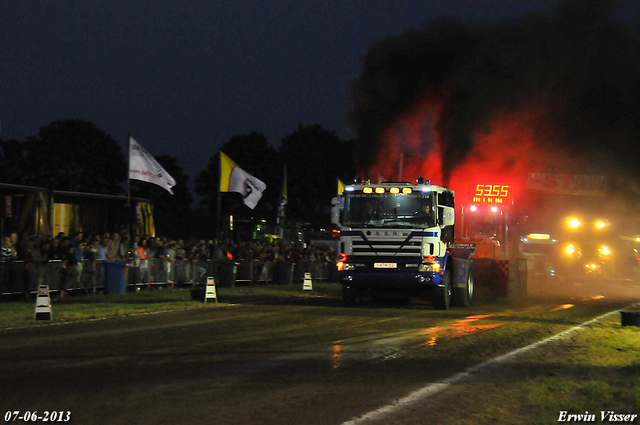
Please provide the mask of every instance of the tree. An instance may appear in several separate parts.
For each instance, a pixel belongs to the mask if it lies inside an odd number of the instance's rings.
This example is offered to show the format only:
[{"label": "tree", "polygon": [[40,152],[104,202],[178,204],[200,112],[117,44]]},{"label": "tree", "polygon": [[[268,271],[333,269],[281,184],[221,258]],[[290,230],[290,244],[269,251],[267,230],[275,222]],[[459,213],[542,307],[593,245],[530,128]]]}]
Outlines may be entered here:
[{"label": "tree", "polygon": [[319,225],[326,223],[328,219],[328,209],[331,203],[331,199],[337,195],[337,179],[350,182],[356,173],[352,157],[354,142],[341,140],[336,134],[323,128],[318,124],[305,127],[300,123],[297,131],[283,139],[280,153],[287,168],[288,178],[288,194],[287,217],[301,219]]},{"label": "tree", "polygon": [[23,143],[14,139],[5,141],[0,138],[0,147],[2,150],[0,156],[0,182],[14,184],[24,184],[23,174],[25,159],[23,149]]},{"label": "tree", "polygon": [[25,156],[24,183],[53,189],[108,194],[121,194],[123,190],[122,183],[126,180],[127,165],[121,149],[114,139],[91,122],[80,120],[54,121],[47,126],[40,127],[38,137],[30,137],[24,142]]}]

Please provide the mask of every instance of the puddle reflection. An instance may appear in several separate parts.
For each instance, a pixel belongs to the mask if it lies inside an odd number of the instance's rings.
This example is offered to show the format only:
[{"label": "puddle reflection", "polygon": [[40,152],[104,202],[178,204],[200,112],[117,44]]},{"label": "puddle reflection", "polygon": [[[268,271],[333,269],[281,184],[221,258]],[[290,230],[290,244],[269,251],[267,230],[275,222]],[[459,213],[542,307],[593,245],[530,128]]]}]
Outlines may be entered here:
[{"label": "puddle reflection", "polygon": [[424,329],[419,332],[418,335],[423,336],[429,336],[429,339],[425,341],[423,345],[432,347],[437,345],[438,341],[445,341],[456,338],[467,336],[476,332],[495,328],[502,325],[502,323],[498,323],[481,325],[473,325],[472,322],[491,317],[493,315],[476,315],[474,316],[468,316],[462,319],[458,320],[452,324],[447,326],[438,326]]},{"label": "puddle reflection", "polygon": [[362,341],[337,340],[333,342],[330,365],[332,371],[337,372],[343,369],[352,361],[384,361],[397,358],[403,352],[402,346],[419,337],[419,345],[434,347],[440,342],[469,335],[476,332],[496,328],[504,323],[480,324],[474,324],[473,322],[492,317],[494,315],[474,315],[460,319],[449,325],[426,328],[416,332],[407,331],[400,334],[393,334],[371,335],[371,339],[366,338]]},{"label": "puddle reflection", "polygon": [[562,305],[561,305],[551,310],[554,311],[558,311],[567,309],[575,307],[574,306],[574,304],[564,304]]},{"label": "puddle reflection", "polygon": [[332,365],[332,370],[338,370],[342,365],[342,340],[338,341],[337,340],[334,344],[333,350]]}]

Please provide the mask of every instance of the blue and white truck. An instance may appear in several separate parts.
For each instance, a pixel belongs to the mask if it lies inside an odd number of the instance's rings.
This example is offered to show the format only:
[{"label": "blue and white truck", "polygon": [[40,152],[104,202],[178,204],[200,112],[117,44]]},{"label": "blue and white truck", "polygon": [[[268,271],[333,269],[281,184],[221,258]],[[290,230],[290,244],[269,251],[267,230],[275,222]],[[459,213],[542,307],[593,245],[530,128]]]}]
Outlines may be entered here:
[{"label": "blue and white truck", "polygon": [[404,182],[386,182],[378,184],[360,181],[346,186],[343,194],[334,200],[333,222],[340,225],[340,258],[337,264],[339,282],[342,286],[344,303],[349,306],[356,305],[368,294],[401,293],[409,296],[423,295],[432,299],[435,309],[448,309],[451,305],[470,306],[474,296],[473,261],[469,257],[475,246],[454,244],[454,190],[432,184],[420,177],[415,184]]}]

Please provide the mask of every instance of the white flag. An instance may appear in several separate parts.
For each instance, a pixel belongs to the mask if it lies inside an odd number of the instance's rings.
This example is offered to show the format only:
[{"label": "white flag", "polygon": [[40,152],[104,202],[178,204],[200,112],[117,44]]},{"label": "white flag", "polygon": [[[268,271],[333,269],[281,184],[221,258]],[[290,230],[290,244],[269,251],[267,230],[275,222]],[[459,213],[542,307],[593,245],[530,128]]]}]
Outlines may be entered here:
[{"label": "white flag", "polygon": [[143,148],[137,141],[130,137],[129,166],[129,179],[134,179],[144,181],[158,185],[162,187],[173,194],[172,188],[176,183],[172,176],[166,172],[150,153]]},{"label": "white flag", "polygon": [[220,192],[237,192],[242,195],[244,204],[253,210],[261,198],[263,192],[266,188],[266,184],[257,178],[251,175],[238,166],[224,153],[220,151],[221,165],[221,181]]}]

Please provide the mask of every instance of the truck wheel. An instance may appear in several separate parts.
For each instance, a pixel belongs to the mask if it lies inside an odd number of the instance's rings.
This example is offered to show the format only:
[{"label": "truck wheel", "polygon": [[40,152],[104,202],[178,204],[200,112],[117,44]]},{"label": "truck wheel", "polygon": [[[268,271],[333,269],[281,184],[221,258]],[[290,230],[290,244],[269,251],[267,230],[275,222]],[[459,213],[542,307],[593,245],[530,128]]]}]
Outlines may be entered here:
[{"label": "truck wheel", "polygon": [[474,285],[473,274],[469,272],[469,274],[465,287],[461,288],[454,288],[454,300],[456,306],[465,307],[469,307],[472,302],[474,294]]},{"label": "truck wheel", "polygon": [[350,307],[357,306],[361,300],[359,292],[357,288],[347,285],[343,285],[342,289],[343,297],[343,301],[346,307]]},{"label": "truck wheel", "polygon": [[435,293],[435,297],[433,301],[434,308],[438,310],[446,310],[450,308],[452,295],[452,280],[451,273],[449,268],[446,268],[444,276],[444,287],[436,288]]}]

